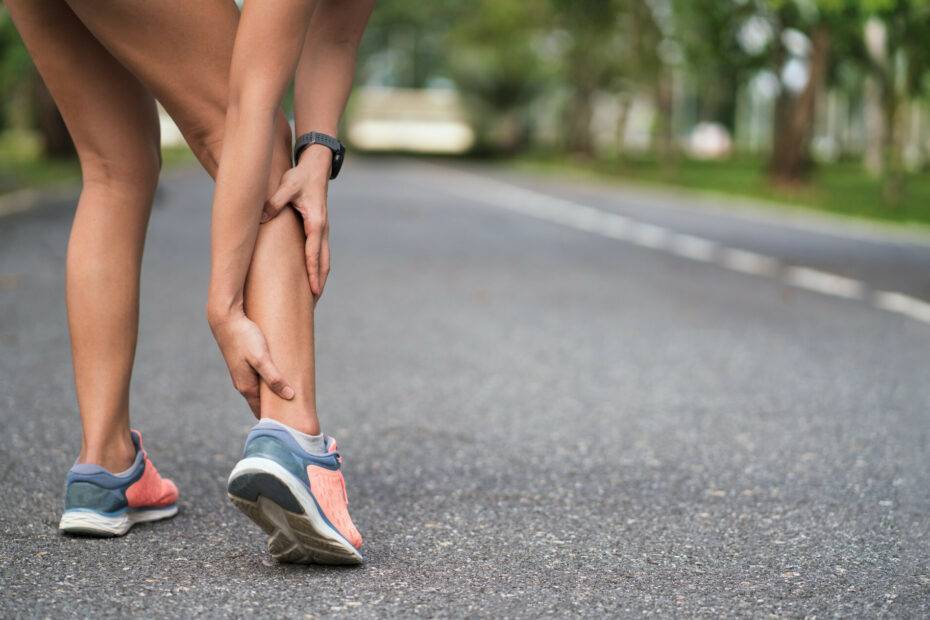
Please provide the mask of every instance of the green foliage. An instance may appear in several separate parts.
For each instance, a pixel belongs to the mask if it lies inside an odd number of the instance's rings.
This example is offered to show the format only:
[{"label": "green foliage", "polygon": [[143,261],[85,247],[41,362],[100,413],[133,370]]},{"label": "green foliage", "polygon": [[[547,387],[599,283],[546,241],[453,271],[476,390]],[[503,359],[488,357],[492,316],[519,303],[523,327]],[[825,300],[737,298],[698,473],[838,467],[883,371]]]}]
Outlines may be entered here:
[{"label": "green foliage", "polygon": [[434,80],[446,76],[448,71],[443,41],[445,35],[466,14],[467,2],[458,3],[452,0],[437,0],[433,2],[423,2],[419,0],[390,0],[379,3],[371,18],[359,51],[363,80],[373,80],[400,87],[422,88]]},{"label": "green foliage", "polygon": [[565,158],[563,154],[531,153],[517,160],[516,165],[521,168],[550,175],[559,174],[610,182],[670,186],[773,202],[773,208],[790,206],[879,221],[930,226],[930,175],[913,174],[908,177],[909,192],[895,209],[889,209],[882,202],[883,189],[882,182],[864,175],[858,162],[843,162],[824,165],[819,168],[809,184],[792,188],[770,185],[764,171],[764,162],[754,157],[737,157],[723,161],[681,160],[672,172],[653,157],[626,158],[622,161],[607,159],[583,161]]},{"label": "green foliage", "polygon": [[683,52],[685,65],[697,87],[701,105],[700,118],[720,123],[732,130],[735,124],[736,99],[740,87],[757,71],[766,65],[768,61],[764,49],[748,50],[740,43],[740,34],[749,19],[758,15],[758,8],[753,3],[734,0],[673,0],[674,37]]},{"label": "green foliage", "polygon": [[444,48],[450,73],[457,86],[468,96],[475,98],[489,112],[506,113],[529,103],[542,90],[552,73],[545,63],[543,33],[544,15],[522,0],[473,0],[446,38]]},{"label": "green foliage", "polygon": [[28,94],[34,74],[32,62],[19,36],[5,7],[0,6],[0,92],[3,96],[0,100],[0,129],[8,127],[19,117],[27,120],[30,115],[28,110],[23,110],[23,100]]},{"label": "green foliage", "polygon": [[550,15],[545,11],[521,0],[472,0],[461,3],[461,11],[443,41],[445,64],[449,76],[463,96],[479,135],[479,149],[491,151],[513,151],[525,145],[531,126],[530,111],[533,100],[550,85],[553,74],[551,63],[547,59],[546,24]]}]

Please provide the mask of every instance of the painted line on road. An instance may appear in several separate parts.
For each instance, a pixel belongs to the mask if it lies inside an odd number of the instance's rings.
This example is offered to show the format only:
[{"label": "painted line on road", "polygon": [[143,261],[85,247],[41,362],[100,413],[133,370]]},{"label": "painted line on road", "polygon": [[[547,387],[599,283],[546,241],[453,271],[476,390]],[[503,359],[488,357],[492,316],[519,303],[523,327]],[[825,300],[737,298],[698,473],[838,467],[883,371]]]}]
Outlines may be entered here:
[{"label": "painted line on road", "polygon": [[753,252],[739,249],[726,247],[722,249],[719,261],[720,265],[724,268],[742,273],[767,277],[776,277],[780,270],[780,265],[777,260],[767,256]]},{"label": "painted line on road", "polygon": [[[777,279],[785,285],[829,296],[854,300],[868,300],[867,285],[862,281],[807,267],[784,264],[774,257],[722,245],[710,239],[674,231],[665,227],[635,220],[625,216],[472,173],[439,165],[427,164],[469,182],[462,188],[457,184],[443,185],[444,191],[470,201],[508,210],[579,230],[695,261],[714,264],[730,271]],[[930,303],[899,292],[875,291],[870,301],[873,307],[930,324]]]},{"label": "painted line on road", "polygon": [[863,299],[865,287],[862,282],[830,273],[806,267],[792,266],[785,269],[783,280],[790,285],[819,293],[852,299]]},{"label": "painted line on road", "polygon": [[875,306],[891,312],[895,312],[919,321],[930,323],[930,304],[922,300],[903,294],[895,292],[876,291],[874,302]]},{"label": "painted line on road", "polygon": [[672,241],[669,251],[678,256],[701,262],[714,262],[721,249],[718,243],[693,235],[677,233],[672,236]]}]

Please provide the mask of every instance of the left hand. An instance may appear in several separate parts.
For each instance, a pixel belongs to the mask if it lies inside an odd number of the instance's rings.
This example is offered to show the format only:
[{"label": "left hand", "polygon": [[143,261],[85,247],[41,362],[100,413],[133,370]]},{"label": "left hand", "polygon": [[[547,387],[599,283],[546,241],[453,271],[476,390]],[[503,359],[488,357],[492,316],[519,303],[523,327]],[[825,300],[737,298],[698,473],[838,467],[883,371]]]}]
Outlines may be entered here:
[{"label": "left hand", "polygon": [[299,163],[283,175],[280,186],[266,203],[262,216],[263,223],[277,216],[286,206],[291,205],[303,218],[306,240],[305,249],[307,270],[311,292],[317,298],[321,297],[330,268],[329,231],[327,209],[327,191],[333,153],[327,148],[320,145],[310,145],[302,154]]}]

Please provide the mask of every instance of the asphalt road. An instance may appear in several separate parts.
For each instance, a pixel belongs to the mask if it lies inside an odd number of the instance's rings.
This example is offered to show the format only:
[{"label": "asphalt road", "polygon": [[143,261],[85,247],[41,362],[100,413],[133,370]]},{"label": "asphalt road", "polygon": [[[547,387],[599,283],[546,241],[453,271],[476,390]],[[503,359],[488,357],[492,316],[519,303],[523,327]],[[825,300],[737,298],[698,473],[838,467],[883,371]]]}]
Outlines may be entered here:
[{"label": "asphalt road", "polygon": [[[345,452],[352,513],[365,538],[366,565],[353,569],[278,566],[268,559],[262,535],[225,500],[224,481],[239,453],[251,417],[230,384],[203,317],[208,268],[209,181],[198,172],[175,173],[163,185],[152,220],[145,262],[141,334],[133,387],[133,416],[160,471],[178,481],[182,513],[170,522],[138,527],[121,540],[63,538],[56,532],[64,475],[80,446],[63,305],[63,260],[72,207],[54,203],[0,221],[0,616],[510,616],[927,616],[930,612],[930,329],[915,300],[930,299],[930,244],[852,231],[825,234],[820,226],[707,209],[686,198],[416,161],[355,159],[331,190],[334,270],[318,315],[320,409],[325,431],[336,436]],[[724,247],[770,256],[777,268],[742,274],[715,257]],[[910,315],[880,309],[875,291],[908,293]],[[794,265],[832,272],[862,286],[801,272]],[[682,252],[678,232],[702,237]]]}]

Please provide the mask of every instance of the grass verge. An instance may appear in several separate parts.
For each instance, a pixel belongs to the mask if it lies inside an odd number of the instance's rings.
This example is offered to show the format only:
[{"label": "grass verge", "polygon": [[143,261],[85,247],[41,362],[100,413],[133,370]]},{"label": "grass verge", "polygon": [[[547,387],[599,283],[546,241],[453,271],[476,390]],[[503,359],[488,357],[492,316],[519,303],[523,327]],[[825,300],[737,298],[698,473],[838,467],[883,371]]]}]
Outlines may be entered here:
[{"label": "grass verge", "polygon": [[[36,135],[22,132],[0,132],[0,196],[20,189],[47,187],[75,181],[80,178],[80,169],[77,159],[52,160],[42,157],[40,141]],[[162,149],[163,167],[167,169],[196,162],[194,156],[186,146],[168,147]]]},{"label": "grass verge", "polygon": [[667,186],[728,194],[771,202],[774,207],[779,204],[867,219],[902,224],[930,225],[930,174],[910,174],[905,181],[905,195],[898,205],[884,204],[881,180],[869,177],[858,162],[820,164],[809,183],[802,186],[787,188],[772,186],[764,173],[764,162],[757,158],[737,157],[722,161],[701,161],[682,158],[670,166],[663,166],[653,159],[602,159],[580,160],[547,153],[535,153],[517,157],[512,163],[519,169],[550,174],[561,173],[576,177]]}]

